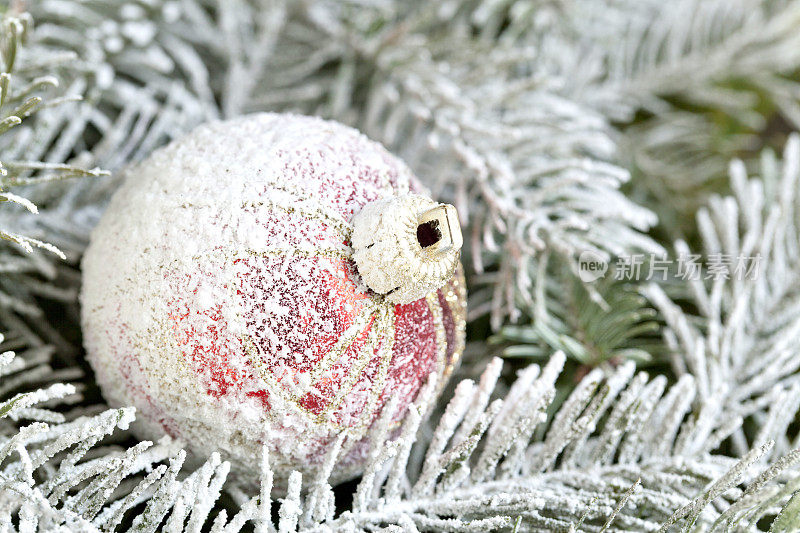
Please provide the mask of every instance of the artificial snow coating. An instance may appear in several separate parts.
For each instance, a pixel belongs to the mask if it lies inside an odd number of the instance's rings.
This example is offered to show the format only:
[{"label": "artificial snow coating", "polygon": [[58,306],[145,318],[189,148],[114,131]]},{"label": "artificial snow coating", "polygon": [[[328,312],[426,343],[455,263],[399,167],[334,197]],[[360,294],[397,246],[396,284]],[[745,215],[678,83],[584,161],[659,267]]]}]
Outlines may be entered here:
[{"label": "artificial snow coating", "polygon": [[461,270],[442,287],[409,304],[394,304],[362,284],[351,255],[352,216],[369,203],[395,195],[425,194],[407,167],[379,145],[349,127],[315,118],[275,114],[260,114],[202,126],[130,170],[94,232],[83,261],[82,321],[87,357],[108,402],[138,407],[134,429],[140,437],[154,439],[166,433],[183,440],[199,459],[220,450],[243,481],[255,481],[262,445],[268,448],[272,467],[280,481],[293,469],[313,475],[342,431],[347,437],[332,476],[334,483],[358,474],[366,455],[365,437],[390,397],[397,397],[395,413],[382,413],[398,423],[428,377],[435,373],[441,386],[460,356],[464,341],[465,295]]}]

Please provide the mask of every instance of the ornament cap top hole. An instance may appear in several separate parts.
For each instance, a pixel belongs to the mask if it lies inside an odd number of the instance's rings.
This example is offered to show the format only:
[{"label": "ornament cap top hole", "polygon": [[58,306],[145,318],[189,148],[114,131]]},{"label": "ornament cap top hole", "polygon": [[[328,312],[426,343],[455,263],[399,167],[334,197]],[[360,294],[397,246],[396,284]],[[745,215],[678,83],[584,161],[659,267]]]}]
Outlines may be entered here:
[{"label": "ornament cap top hole", "polygon": [[421,247],[426,248],[438,243],[442,237],[439,228],[439,224],[437,220],[431,220],[431,221],[420,223],[417,228],[417,239]]},{"label": "ornament cap top hole", "polygon": [[417,238],[423,248],[435,246],[431,251],[438,253],[443,253],[453,249],[458,250],[463,246],[463,238],[455,207],[448,204],[441,204],[423,213],[419,218],[419,225],[417,229]]}]

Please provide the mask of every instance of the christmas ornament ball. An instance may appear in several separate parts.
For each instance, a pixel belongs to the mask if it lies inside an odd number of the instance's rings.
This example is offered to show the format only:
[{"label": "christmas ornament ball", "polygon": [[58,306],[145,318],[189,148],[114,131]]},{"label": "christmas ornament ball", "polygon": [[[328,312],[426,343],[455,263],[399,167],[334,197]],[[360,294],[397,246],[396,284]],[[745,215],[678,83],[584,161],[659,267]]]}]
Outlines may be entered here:
[{"label": "christmas ornament ball", "polygon": [[140,438],[155,439],[166,433],[182,440],[197,461],[219,450],[242,481],[256,482],[263,447],[279,482],[294,469],[313,476],[342,434],[346,435],[331,478],[334,483],[357,475],[366,459],[368,436],[379,417],[397,427],[429,376],[435,375],[441,388],[464,348],[465,288],[458,260],[461,238],[454,210],[429,199],[407,166],[379,145],[349,127],[315,118],[277,114],[260,114],[204,125],[128,170],[94,232],[83,260],[82,323],[87,357],[103,394],[111,404],[137,406],[135,431]]}]

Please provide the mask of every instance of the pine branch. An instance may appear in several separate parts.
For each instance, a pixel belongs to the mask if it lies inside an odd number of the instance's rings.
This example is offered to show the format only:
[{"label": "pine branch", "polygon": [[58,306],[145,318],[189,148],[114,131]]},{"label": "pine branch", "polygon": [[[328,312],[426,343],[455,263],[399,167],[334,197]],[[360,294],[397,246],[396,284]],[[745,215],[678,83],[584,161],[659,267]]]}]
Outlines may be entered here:
[{"label": "pine branch", "polygon": [[[535,311],[531,324],[522,326],[504,326],[493,340],[497,342],[512,343],[503,350],[504,357],[534,359],[546,358],[554,350],[561,350],[570,358],[581,364],[592,368],[607,362],[617,364],[629,359],[642,366],[650,362],[660,346],[653,334],[658,331],[658,323],[654,320],[656,313],[637,292],[635,287],[614,281],[612,277],[607,277],[595,286],[602,299],[599,303],[593,300],[590,293],[578,279],[569,279],[561,284],[554,284],[535,293]],[[550,312],[545,312],[545,297],[552,300]],[[568,287],[568,291],[563,291],[564,284]]]},{"label": "pine branch", "polygon": [[[677,375],[691,374],[697,379],[699,395],[695,406],[703,423],[709,425],[701,432],[718,431],[730,421],[754,417],[761,429],[756,433],[746,432],[740,424],[730,436],[733,447],[741,452],[748,446],[760,446],[770,433],[776,435],[776,453],[784,453],[794,446],[784,435],[800,404],[796,372],[800,366],[796,348],[800,333],[797,309],[797,295],[800,279],[798,236],[800,227],[797,190],[800,178],[800,137],[793,135],[785,147],[783,164],[779,164],[769,151],[763,155],[760,178],[749,179],[742,161],[732,162],[730,169],[733,197],[712,197],[707,208],[697,212],[705,257],[721,254],[732,261],[727,275],[690,282],[690,301],[697,309],[696,314],[684,311],[681,300],[674,301],[657,285],[649,286],[645,292],[666,319],[665,339],[672,352],[673,368]],[[738,258],[753,258],[748,262],[758,270],[749,274],[734,270]],[[689,255],[689,247],[679,240],[675,245],[676,254]],[[697,447],[695,435],[687,436],[686,441]]]},{"label": "pine branch", "polygon": [[[691,427],[694,419],[685,402],[677,408],[676,399],[691,397],[697,382],[683,380],[665,392],[663,382],[634,372],[630,362],[610,375],[596,371],[585,377],[549,423],[539,414],[549,405],[564,356],[556,353],[545,368],[530,366],[502,399],[487,405],[499,361],[493,361],[479,387],[463,381],[430,441],[413,428],[387,441],[379,430],[374,433],[367,472],[398,471],[403,482],[397,485],[392,475],[380,477],[354,508],[337,516],[333,513],[331,488],[326,481],[330,468],[306,485],[312,489],[303,497],[300,474],[293,475],[279,512],[278,531],[371,531],[388,525],[421,531],[494,531],[514,527],[519,531],[578,527],[581,531],[664,530],[678,524],[706,529],[770,517],[776,503],[786,503],[800,481],[787,473],[800,459],[798,450],[769,465],[766,459],[773,444],[770,439],[738,459],[722,455],[681,453],[677,426]],[[142,443],[121,452],[108,451],[90,460],[86,454],[104,434],[129,425],[133,414],[124,408],[69,422],[28,426],[0,448],[0,500],[27,525],[79,527],[86,531],[109,531],[124,521],[138,502],[146,503],[144,511],[132,516],[131,530],[195,531],[208,521],[229,468],[216,454],[197,470],[181,478],[184,455],[170,442]],[[239,531],[249,520],[267,529],[269,498],[264,493],[262,503],[248,498],[229,522],[225,511],[213,518],[214,530]],[[407,453],[395,453],[411,443],[429,448],[420,471],[410,467]],[[113,489],[129,476],[135,482],[131,492],[117,495]],[[262,487],[271,488],[269,463],[262,460]],[[425,413],[430,397],[424,394],[410,412]],[[596,460],[600,445],[611,459],[603,463]],[[617,409],[625,397],[632,398],[634,408]],[[327,461],[332,465],[340,448],[335,447]],[[789,519],[784,512],[775,528]],[[714,438],[708,432],[700,445]],[[541,435],[535,429],[547,423]],[[5,365],[14,360],[4,355]]]},{"label": "pine branch", "polygon": [[594,33],[601,58],[608,63],[604,79],[584,96],[616,121],[626,124],[621,145],[637,174],[636,183],[652,197],[651,204],[674,237],[693,231],[685,222],[712,192],[724,189],[727,163],[733,157],[751,156],[800,126],[799,85],[795,74],[800,66],[800,41],[795,29],[800,21],[800,3],[793,1],[744,0],[735,2],[720,0],[684,0],[667,5],[659,2],[623,2],[606,10],[614,25],[584,24],[576,30]]},{"label": "pine branch", "polygon": [[[29,199],[18,194],[5,191],[6,188],[23,184],[45,182],[75,176],[99,176],[108,174],[97,169],[89,170],[67,164],[51,164],[33,161],[15,161],[12,155],[19,145],[27,145],[27,141],[38,134],[35,123],[38,116],[70,99],[58,97],[59,79],[37,65],[37,62],[45,63],[56,55],[51,52],[40,50],[34,55],[29,54],[27,39],[32,31],[31,17],[25,13],[15,15],[7,13],[0,18],[0,127],[4,146],[0,153],[0,201],[17,204],[33,214],[39,214],[37,206]],[[19,211],[6,206],[0,215],[0,261],[4,266],[4,274],[0,284],[0,304],[3,308],[30,318],[38,318],[42,315],[35,300],[36,295],[46,295],[57,298],[72,297],[74,293],[48,284],[46,280],[54,278],[56,269],[43,258],[33,253],[37,248],[48,252],[61,260],[67,257],[57,246],[38,238],[39,234]],[[8,314],[3,311],[1,319],[5,329],[12,335],[22,324],[16,320],[8,320]],[[52,68],[54,72],[61,72],[57,66]],[[63,60],[58,57],[57,64]]]}]

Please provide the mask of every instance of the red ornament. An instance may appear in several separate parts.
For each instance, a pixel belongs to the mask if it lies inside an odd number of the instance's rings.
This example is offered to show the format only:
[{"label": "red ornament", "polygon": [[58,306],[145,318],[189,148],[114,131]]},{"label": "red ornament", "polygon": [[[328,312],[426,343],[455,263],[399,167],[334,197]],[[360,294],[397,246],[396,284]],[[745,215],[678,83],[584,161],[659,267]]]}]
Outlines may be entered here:
[{"label": "red ornament", "polygon": [[[293,469],[313,474],[340,433],[348,435],[334,475],[334,482],[358,474],[365,458],[364,437],[391,397],[399,399],[392,420],[400,422],[425,381],[436,373],[442,386],[460,356],[464,341],[465,295],[462,275],[453,275],[461,242],[452,209],[427,200],[408,168],[381,147],[348,127],[307,117],[265,114],[207,125],[154,154],[129,173],[94,233],[84,260],[83,323],[87,354],[105,396],[112,403],[138,406],[137,430],[142,437],[154,438],[165,432],[185,441],[189,450],[202,457],[219,449],[241,477],[253,480],[261,447],[267,445],[275,474],[282,479]],[[365,206],[388,205],[374,214]],[[360,229],[354,246],[353,222]]]}]

